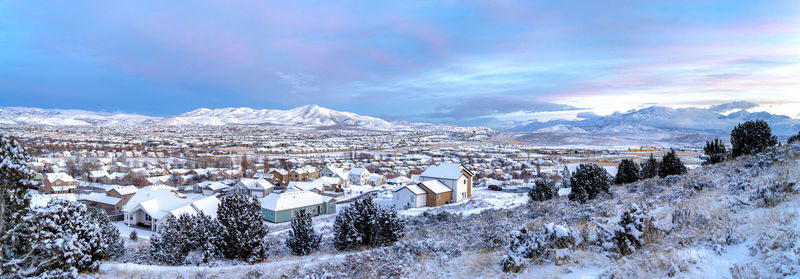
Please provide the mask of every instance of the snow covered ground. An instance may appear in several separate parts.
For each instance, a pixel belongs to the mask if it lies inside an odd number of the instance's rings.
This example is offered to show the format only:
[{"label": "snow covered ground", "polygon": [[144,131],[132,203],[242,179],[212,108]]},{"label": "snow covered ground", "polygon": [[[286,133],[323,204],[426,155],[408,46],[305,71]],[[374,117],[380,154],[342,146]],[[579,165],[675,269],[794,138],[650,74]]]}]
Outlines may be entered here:
[{"label": "snow covered ground", "polygon": [[[406,237],[393,246],[346,253],[337,252],[331,247],[330,230],[333,215],[315,217],[315,226],[325,237],[320,251],[305,257],[292,257],[282,243],[286,233],[285,227],[273,226],[271,256],[266,262],[253,265],[220,262],[211,267],[196,266],[169,267],[109,262],[104,263],[98,273],[85,276],[107,278],[327,278],[374,278],[378,277],[431,278],[622,278],[787,278],[800,276],[800,185],[800,145],[787,148],[778,148],[768,153],[692,170],[687,175],[651,179],[627,185],[613,187],[611,195],[582,204],[571,202],[564,196],[542,203],[528,203],[524,192],[496,192],[476,188],[471,200],[439,207],[399,211],[407,220]],[[557,251],[564,260],[529,264],[519,273],[503,273],[499,263],[505,254],[510,232],[522,225],[536,230],[549,223],[560,224],[579,232],[583,241],[579,245]],[[615,228],[625,208],[632,203],[640,204],[652,219],[652,226],[646,230],[643,246],[630,255],[619,257],[611,255],[601,244],[602,231]],[[391,195],[384,191],[375,199],[383,205],[390,204]]]}]

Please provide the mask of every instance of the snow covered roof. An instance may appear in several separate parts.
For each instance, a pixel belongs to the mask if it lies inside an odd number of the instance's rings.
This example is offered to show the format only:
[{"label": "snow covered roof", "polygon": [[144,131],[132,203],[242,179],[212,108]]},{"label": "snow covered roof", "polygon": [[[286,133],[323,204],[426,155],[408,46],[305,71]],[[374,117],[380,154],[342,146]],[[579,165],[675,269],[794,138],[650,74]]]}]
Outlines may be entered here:
[{"label": "snow covered roof", "polygon": [[102,194],[88,194],[86,195],[78,195],[77,198],[78,201],[85,201],[83,200],[104,204],[111,205],[115,205],[122,199],[118,198],[109,196]]},{"label": "snow covered roof", "polygon": [[215,182],[211,182],[204,186],[203,189],[208,189],[213,191],[217,191],[231,187],[227,185],[220,182],[213,181]]},{"label": "snow covered roof", "polygon": [[348,172],[351,174],[357,175],[357,176],[362,174],[363,172],[368,171],[364,168],[353,168]]},{"label": "snow covered roof", "polygon": [[194,195],[190,197],[177,192],[175,188],[164,185],[154,185],[139,189],[137,193],[133,196],[123,209],[124,212],[129,212],[139,207],[154,219],[161,219],[170,215],[178,216],[182,214],[195,214],[202,212],[207,215],[216,216],[216,208],[220,201],[214,196],[210,196]]},{"label": "snow covered roof", "polygon": [[51,199],[63,199],[72,201],[76,201],[76,197],[75,194],[34,194],[30,195],[30,205],[31,208],[42,207],[46,207]]},{"label": "snow covered roof", "polygon": [[284,175],[288,174],[288,171],[284,169],[272,169],[268,172],[276,172],[282,175]]},{"label": "snow covered roof", "polygon": [[319,178],[314,180],[314,182],[320,181],[323,185],[329,186],[333,184],[337,184],[341,183],[341,182],[340,178],[330,177],[321,177]]},{"label": "snow covered roof", "polygon": [[108,176],[109,174],[107,171],[103,170],[96,170],[90,172],[90,177],[94,178],[98,178]]},{"label": "snow covered roof", "polygon": [[252,189],[267,190],[274,187],[274,185],[263,179],[253,179],[243,178],[237,183],[249,189]]},{"label": "snow covered roof", "polygon": [[448,179],[458,179],[462,174],[461,170],[467,170],[461,164],[455,163],[441,163],[440,165],[428,167],[420,176],[421,177],[439,178]]},{"label": "snow covered roof", "polygon": [[395,177],[388,180],[389,183],[406,183],[410,181],[410,178],[403,176],[397,176],[399,177]]},{"label": "snow covered roof", "polygon": [[115,191],[121,195],[127,195],[136,193],[138,190],[138,188],[134,186],[130,185],[128,186],[117,186],[108,191]]},{"label": "snow covered roof", "polygon": [[397,186],[392,189],[392,192],[396,192],[399,191],[404,188],[408,188],[410,191],[416,195],[426,194],[425,193],[425,191],[423,189],[416,185],[412,184],[408,185],[401,185]]},{"label": "snow covered roof", "polygon": [[433,192],[433,193],[438,194],[447,192],[451,192],[452,190],[445,185],[440,181],[438,180],[429,180],[419,183],[422,185],[426,188]]},{"label": "snow covered roof", "polygon": [[262,208],[273,211],[279,211],[310,206],[319,205],[330,200],[330,197],[326,197],[309,191],[298,191],[294,192],[288,192],[279,194],[275,193],[270,194],[260,200],[261,206]]},{"label": "snow covered roof", "polygon": [[291,182],[287,185],[287,189],[293,189],[301,191],[309,191],[315,189],[319,190],[320,191],[324,191],[324,185],[323,181],[319,180],[314,180],[316,181],[308,182]]},{"label": "snow covered roof", "polygon": [[47,173],[45,178],[49,181],[48,182],[52,183],[58,180],[60,180],[64,182],[78,182],[74,178],[66,173],[62,172],[58,172],[60,173]]}]

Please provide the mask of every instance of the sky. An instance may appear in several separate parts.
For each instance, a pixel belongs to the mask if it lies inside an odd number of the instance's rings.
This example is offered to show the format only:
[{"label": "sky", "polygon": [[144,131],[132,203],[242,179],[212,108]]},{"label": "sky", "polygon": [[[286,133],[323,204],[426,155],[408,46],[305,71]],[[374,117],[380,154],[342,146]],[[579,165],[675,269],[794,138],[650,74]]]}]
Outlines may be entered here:
[{"label": "sky", "polygon": [[706,107],[740,100],[759,104],[751,109],[800,118],[800,1],[778,1],[380,1],[75,1],[0,1],[0,105],[87,110],[169,116],[200,108],[245,107],[283,109],[309,104],[395,120],[506,127],[553,119],[574,119],[583,113],[605,114],[656,105],[675,107]]}]

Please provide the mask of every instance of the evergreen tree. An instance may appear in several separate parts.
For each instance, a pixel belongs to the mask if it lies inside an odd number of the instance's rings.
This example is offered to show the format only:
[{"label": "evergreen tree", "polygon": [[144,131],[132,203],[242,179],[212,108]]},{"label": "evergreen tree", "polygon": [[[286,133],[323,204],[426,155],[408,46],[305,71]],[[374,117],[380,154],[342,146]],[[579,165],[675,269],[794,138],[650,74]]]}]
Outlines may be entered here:
[{"label": "evergreen tree", "polygon": [[642,180],[643,179],[645,179],[654,177],[658,175],[658,169],[659,163],[654,157],[652,153],[651,153],[649,158],[642,164],[641,172],[640,172]]},{"label": "evergreen tree", "polygon": [[89,207],[89,218],[94,223],[98,225],[101,232],[101,237],[100,242],[104,248],[102,255],[102,258],[97,258],[94,260],[100,260],[104,258],[114,259],[123,255],[124,251],[124,245],[120,236],[119,229],[111,222],[106,213],[100,209],[93,207]]},{"label": "evergreen tree", "polygon": [[707,165],[711,164],[715,164],[724,161],[725,154],[727,151],[725,145],[718,138],[713,141],[708,141],[704,149],[704,154],[707,156],[703,164]]},{"label": "evergreen tree", "polygon": [[639,165],[632,160],[628,159],[624,159],[619,163],[617,173],[615,177],[615,184],[624,184],[636,182],[639,178],[641,174],[640,173]]},{"label": "evergreen tree", "polygon": [[539,202],[549,200],[555,197],[557,193],[557,190],[555,184],[552,180],[536,180],[534,185],[528,193],[530,203],[531,202],[537,201]]},{"label": "evergreen tree", "polygon": [[207,263],[219,258],[220,236],[220,229],[216,220],[202,213],[198,215],[184,214],[178,217],[170,216],[159,229],[158,233],[151,238],[151,258],[162,263],[172,265]]},{"label": "evergreen tree", "polygon": [[645,232],[644,228],[644,224],[646,220],[646,215],[643,210],[639,208],[637,204],[631,204],[623,214],[619,222],[614,231],[614,235],[613,239],[620,255],[627,255],[631,254],[641,247],[643,243],[643,236]]},{"label": "evergreen tree", "polygon": [[269,230],[264,221],[260,205],[257,199],[251,196],[239,194],[231,194],[223,197],[218,208],[217,218],[221,228],[221,238],[220,240],[223,244],[221,248],[222,255],[226,258],[244,261],[251,263],[260,261],[266,258],[269,247],[266,238]]},{"label": "evergreen tree", "polygon": [[[151,258],[160,263],[172,265],[180,265],[185,263],[185,259],[191,248],[188,243],[186,231],[188,231],[178,218],[170,215],[159,228],[156,234],[151,237],[150,244],[150,248]],[[189,215],[184,215],[180,217],[185,217]]]},{"label": "evergreen tree", "polygon": [[737,157],[743,155],[752,155],[763,151],[770,147],[778,144],[776,136],[772,135],[771,129],[766,121],[762,120],[758,120],[756,121],[748,121],[739,124],[732,130],[731,134],[732,156]]},{"label": "evergreen tree", "polygon": [[592,164],[580,164],[573,175],[570,178],[571,192],[568,196],[570,200],[585,203],[589,200],[593,199],[600,194],[609,192],[612,183],[606,170],[598,165]]},{"label": "evergreen tree", "polygon": [[787,144],[791,144],[796,142],[799,143],[800,143],[800,132],[796,135],[794,135],[790,137],[787,141]]},{"label": "evergreen tree", "polygon": [[295,255],[302,256],[310,254],[313,250],[318,250],[321,239],[321,235],[320,235],[314,231],[311,215],[304,210],[303,210],[298,213],[297,218],[291,221],[291,230],[285,244],[293,251],[291,252]]},{"label": "evergreen tree", "polygon": [[687,173],[687,169],[677,156],[674,150],[671,149],[668,153],[663,156],[658,168],[659,177],[665,177],[671,175],[679,175]]},{"label": "evergreen tree", "polygon": [[338,214],[334,222],[334,247],[338,250],[352,250],[362,246],[372,247],[389,245],[400,239],[404,234],[404,222],[398,218],[394,209],[381,209],[374,203],[371,196],[357,201]]},{"label": "evergreen tree", "polygon": [[4,135],[0,134],[0,235],[4,234],[6,230],[11,228],[15,224],[19,223],[29,210],[30,198],[27,193],[29,188],[32,188],[32,182],[33,172],[26,166],[29,159],[28,155],[17,141]]}]

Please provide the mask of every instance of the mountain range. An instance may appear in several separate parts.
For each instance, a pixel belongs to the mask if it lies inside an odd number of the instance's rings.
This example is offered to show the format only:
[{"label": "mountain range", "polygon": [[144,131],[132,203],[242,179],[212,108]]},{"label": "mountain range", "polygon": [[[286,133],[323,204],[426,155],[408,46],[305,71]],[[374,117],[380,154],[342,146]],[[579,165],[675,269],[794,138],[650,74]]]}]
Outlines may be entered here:
[{"label": "mountain range", "polygon": [[725,111],[712,108],[673,108],[657,106],[653,106],[645,108],[623,112],[619,112],[604,116],[587,113],[579,114],[580,120],[553,120],[545,122],[533,122],[515,128],[512,130],[539,133],[560,133],[606,135],[633,134],[647,134],[677,132],[718,135],[729,135],[731,130],[739,123],[751,120],[765,120],[770,124],[773,134],[784,137],[797,134],[800,129],[800,119],[795,119],[782,115],[776,115],[765,112],[749,112],[744,109],[736,109]]},{"label": "mountain range", "polygon": [[[49,125],[56,126],[79,125],[110,126],[121,125],[173,125],[178,126],[201,125],[276,125],[355,128],[377,130],[404,129],[430,130],[437,129],[470,129],[451,125],[397,121],[390,122],[379,118],[352,113],[332,110],[315,105],[305,105],[296,108],[285,110],[254,109],[245,107],[212,109],[202,108],[174,116],[164,117],[155,117],[132,114],[97,112],[81,110],[49,109],[17,107],[0,108],[0,124],[11,125]],[[474,129],[488,129],[484,127],[474,127]]]}]

